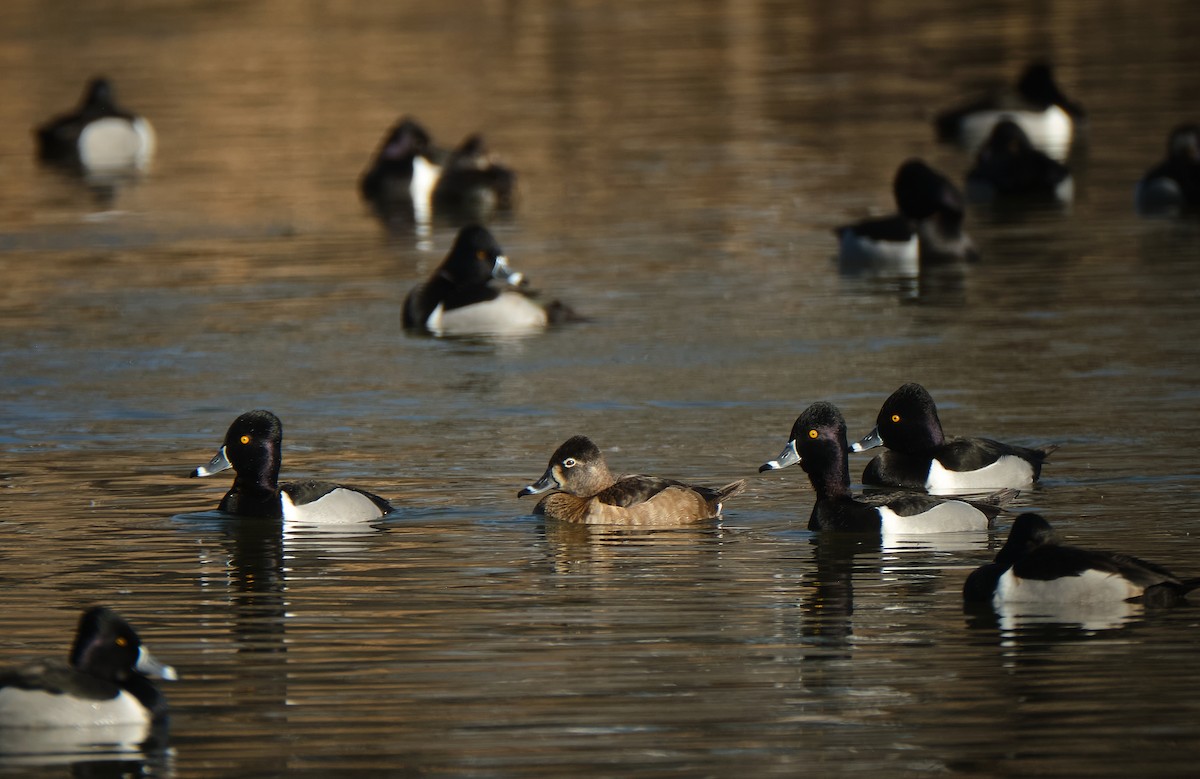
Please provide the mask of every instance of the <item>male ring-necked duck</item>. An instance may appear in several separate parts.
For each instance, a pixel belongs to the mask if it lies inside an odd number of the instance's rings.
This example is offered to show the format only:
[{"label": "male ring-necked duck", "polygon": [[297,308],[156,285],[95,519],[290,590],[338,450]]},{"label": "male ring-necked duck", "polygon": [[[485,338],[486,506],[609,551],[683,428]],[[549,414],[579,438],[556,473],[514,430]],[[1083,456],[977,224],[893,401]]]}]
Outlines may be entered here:
[{"label": "male ring-necked duck", "polygon": [[1192,590],[1200,586],[1200,578],[1181,580],[1161,567],[1124,554],[1087,550],[1058,543],[1050,524],[1039,514],[1025,513],[1016,518],[1004,545],[993,561],[973,571],[964,582],[963,597],[967,603],[1037,603],[1042,604],[1111,602],[1136,600],[1152,606],[1166,606],[1179,602]]},{"label": "male ring-necked duck", "polygon": [[911,277],[917,276],[922,263],[977,259],[975,247],[962,229],[965,205],[962,195],[950,180],[918,159],[909,159],[899,167],[893,181],[893,192],[899,213],[893,216],[862,221],[834,229],[839,241],[839,266],[843,273],[855,274],[863,272]]},{"label": "male ring-necked duck", "polygon": [[435,213],[441,216],[456,217],[473,221],[483,220],[494,212],[512,208],[516,176],[512,170],[496,162],[487,148],[482,135],[472,134],[447,156],[432,194]]},{"label": "male ring-necked duck", "polygon": [[968,196],[977,201],[1013,201],[1024,199],[1066,204],[1073,200],[1074,188],[1073,179],[1066,166],[1034,147],[1025,133],[1016,123],[1006,119],[996,124],[991,134],[977,154],[975,163],[965,179]]},{"label": "male ring-necked duck", "polygon": [[1167,156],[1163,161],[1146,172],[1136,185],[1135,202],[1140,210],[1151,212],[1173,211],[1200,206],[1200,125],[1190,123],[1177,126],[1169,135]]},{"label": "male ring-necked duck", "polygon": [[36,131],[40,156],[44,161],[78,164],[88,171],[99,172],[126,169],[141,169],[149,163],[155,148],[155,132],[146,119],[116,105],[111,83],[106,78],[95,78],[88,85],[81,103],[75,112],[57,117],[40,126]]},{"label": "male ring-necked duck", "polygon": [[149,725],[166,721],[167,702],[151,678],[173,680],[177,678],[174,669],[156,660],[126,621],[110,609],[97,606],[86,610],[81,617],[67,662],[49,659],[22,667],[0,671],[0,728],[74,728],[116,725]]},{"label": "male ring-necked duck", "polygon": [[279,484],[278,479],[281,466],[282,424],[271,411],[257,410],[243,413],[232,423],[218,452],[207,465],[195,468],[192,477],[206,477],[231,468],[237,472],[233,484],[218,506],[220,511],[241,516],[309,523],[332,523],[365,521],[379,518],[393,509],[388,502],[375,494],[340,484],[317,481],[307,481]]},{"label": "male ring-necked duck", "polygon": [[798,462],[808,475],[817,497],[808,525],[808,530],[896,534],[915,534],[987,529],[1001,509],[999,504],[1011,498],[1016,492],[1009,490],[995,493],[983,501],[948,500],[917,493],[893,493],[856,497],[851,493],[848,460],[849,450],[844,419],[838,408],[829,402],[816,402],[809,407],[794,421],[789,442],[777,459],[769,461],[759,468],[760,472],[785,468]]},{"label": "male ring-necked duck", "polygon": [[943,432],[935,403],[926,389],[918,383],[909,383],[900,387],[885,400],[878,414],[874,429],[853,445],[853,451],[860,452],[884,445],[889,450],[872,459],[863,471],[863,483],[868,485],[923,490],[936,494],[978,492],[1004,488],[1026,488],[1038,479],[1045,458],[1058,448],[1055,444],[1037,448],[1020,447],[983,438],[955,437],[947,439]]},{"label": "male ring-necked duck", "polygon": [[668,479],[639,475],[612,476],[597,445],[584,436],[573,436],[554,451],[543,477],[518,491],[518,497],[555,490],[539,502],[534,512],[560,521],[587,524],[652,526],[675,525],[715,518],[721,514],[723,502],[741,492],[746,485],[743,479],[717,489],[695,486]]},{"label": "male ring-necked duck", "polygon": [[[427,281],[411,290],[403,304],[403,327],[426,331],[438,335],[505,335],[535,332],[549,325],[577,318],[570,309],[558,302],[543,305],[519,288],[524,280],[524,274],[511,269],[501,247],[491,233],[482,226],[470,225],[460,230],[450,251]],[[505,288],[497,288],[490,283],[494,280],[504,283]]]},{"label": "male ring-necked duck", "polygon": [[430,221],[433,191],[440,177],[447,153],[434,145],[429,134],[421,124],[409,117],[402,117],[391,129],[378,150],[371,166],[361,178],[360,187],[363,197],[372,202],[381,213],[389,214],[396,208],[411,210],[412,216],[418,223],[426,224]]},{"label": "male ring-necked duck", "polygon": [[1052,69],[1048,64],[1038,62],[1028,66],[1017,81],[1014,93],[1000,92],[960,107],[943,112],[936,117],[935,124],[939,140],[958,142],[970,149],[975,149],[990,135],[995,124],[1004,119],[1015,121],[1038,148],[1059,160],[1067,158],[1077,125],[1086,117],[1083,108],[1066,98],[1054,80]]}]

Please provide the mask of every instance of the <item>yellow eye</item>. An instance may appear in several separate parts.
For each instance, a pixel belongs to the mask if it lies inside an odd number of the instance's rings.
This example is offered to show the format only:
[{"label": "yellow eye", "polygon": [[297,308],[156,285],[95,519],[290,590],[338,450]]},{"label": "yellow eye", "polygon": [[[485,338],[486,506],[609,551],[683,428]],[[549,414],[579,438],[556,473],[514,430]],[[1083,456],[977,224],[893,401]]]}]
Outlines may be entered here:
[{"label": "yellow eye", "polygon": [[119,647],[126,647],[128,644],[128,640],[124,637],[117,637],[115,640],[115,644]]},{"label": "yellow eye", "polygon": [[898,423],[901,419],[900,415],[894,413],[891,417],[891,421],[894,423]]},{"label": "yellow eye", "polygon": [[819,432],[815,429],[811,429],[808,431],[808,435],[811,439],[815,439],[819,437]]},{"label": "yellow eye", "polygon": [[251,438],[249,435],[242,435],[239,440],[243,444],[247,444],[250,442]]}]

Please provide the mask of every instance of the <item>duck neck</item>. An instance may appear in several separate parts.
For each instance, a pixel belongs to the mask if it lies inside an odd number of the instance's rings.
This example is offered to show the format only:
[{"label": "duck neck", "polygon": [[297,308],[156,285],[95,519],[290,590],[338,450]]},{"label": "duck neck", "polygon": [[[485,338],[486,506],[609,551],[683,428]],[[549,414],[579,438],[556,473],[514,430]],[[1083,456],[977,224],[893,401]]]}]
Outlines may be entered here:
[{"label": "duck neck", "polygon": [[805,458],[802,463],[809,476],[812,485],[819,499],[826,499],[842,497],[850,494],[850,480],[847,454],[843,451],[840,457],[827,453],[823,453],[817,458]]}]

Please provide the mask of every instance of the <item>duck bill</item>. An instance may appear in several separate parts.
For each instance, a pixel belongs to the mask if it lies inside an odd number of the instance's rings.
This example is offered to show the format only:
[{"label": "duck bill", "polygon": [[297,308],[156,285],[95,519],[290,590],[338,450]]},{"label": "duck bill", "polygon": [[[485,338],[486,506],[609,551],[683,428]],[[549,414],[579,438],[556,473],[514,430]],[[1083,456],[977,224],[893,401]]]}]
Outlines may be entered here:
[{"label": "duck bill", "polygon": [[135,664],[135,669],[147,677],[162,679],[168,681],[174,681],[178,679],[178,675],[173,667],[158,660],[144,646],[139,648],[138,658]]},{"label": "duck bill", "polygon": [[525,280],[524,274],[514,270],[510,267],[506,256],[501,255],[496,258],[493,269],[493,278],[503,282],[513,287],[521,285]]},{"label": "duck bill", "polygon": [[800,462],[801,458],[796,449],[795,440],[790,440],[777,459],[766,462],[759,469],[759,473],[771,470],[776,470],[785,468]]},{"label": "duck bill", "polygon": [[223,445],[207,465],[198,467],[191,473],[191,477],[203,477],[210,476],[229,469],[233,467],[227,456],[226,449]]},{"label": "duck bill", "polygon": [[874,429],[851,446],[851,451],[856,452],[863,452],[883,445],[883,441],[877,426]]},{"label": "duck bill", "polygon": [[518,497],[540,494],[560,487],[551,469],[548,469],[544,475],[537,481],[522,488],[518,493]]}]

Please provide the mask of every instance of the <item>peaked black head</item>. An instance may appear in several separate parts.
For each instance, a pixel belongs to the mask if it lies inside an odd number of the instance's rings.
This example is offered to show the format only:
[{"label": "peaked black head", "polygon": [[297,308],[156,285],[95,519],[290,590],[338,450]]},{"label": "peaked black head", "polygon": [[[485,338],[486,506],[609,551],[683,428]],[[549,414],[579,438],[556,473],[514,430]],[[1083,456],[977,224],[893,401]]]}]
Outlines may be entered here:
[{"label": "peaked black head", "polygon": [[458,285],[483,285],[493,278],[499,278],[515,284],[519,282],[520,276],[509,272],[507,261],[499,244],[487,229],[478,225],[467,225],[460,230],[450,251],[438,270],[437,275]]},{"label": "peaked black head", "polygon": [[920,453],[944,444],[944,436],[935,403],[926,389],[918,383],[909,383],[900,387],[888,397],[882,405],[876,421],[876,429],[885,446],[900,452]]},{"label": "peaked black head", "polygon": [[82,107],[93,112],[102,112],[110,110],[115,106],[115,100],[114,91],[110,81],[104,77],[96,77],[91,80],[85,89]]},{"label": "peaked black head", "polygon": [[431,138],[427,131],[416,121],[408,117],[403,117],[390,131],[379,154],[381,158],[392,160],[399,160],[426,153],[431,146]]},{"label": "peaked black head", "polygon": [[1006,542],[995,558],[996,563],[1009,566],[1037,547],[1056,542],[1056,537],[1049,523],[1039,514],[1028,512],[1020,515],[1015,519]]},{"label": "peaked black head", "polygon": [[133,673],[139,659],[141,644],[139,637],[124,619],[108,608],[97,606],[85,611],[80,619],[69,659],[72,666],[90,675],[116,682],[122,681]]},{"label": "peaked black head", "polygon": [[924,220],[936,214],[951,214],[961,217],[965,209],[965,202],[961,193],[949,179],[919,159],[906,160],[899,168],[893,181],[893,192],[898,208],[902,214],[913,220]]},{"label": "peaked black head", "polygon": [[1017,81],[1017,90],[1024,99],[1034,106],[1041,108],[1046,108],[1055,104],[1063,104],[1067,101],[1054,80],[1052,67],[1047,62],[1034,62],[1027,66]]},{"label": "peaked black head", "polygon": [[1168,156],[1173,159],[1177,159],[1193,163],[1200,162],[1200,125],[1189,123],[1178,126],[1172,130],[1168,140]]},{"label": "peaked black head", "polygon": [[839,409],[832,403],[821,401],[812,404],[795,420],[791,432],[791,443],[794,447],[802,468],[809,476],[811,482],[819,497],[830,497],[849,493],[850,484],[846,422]]}]

